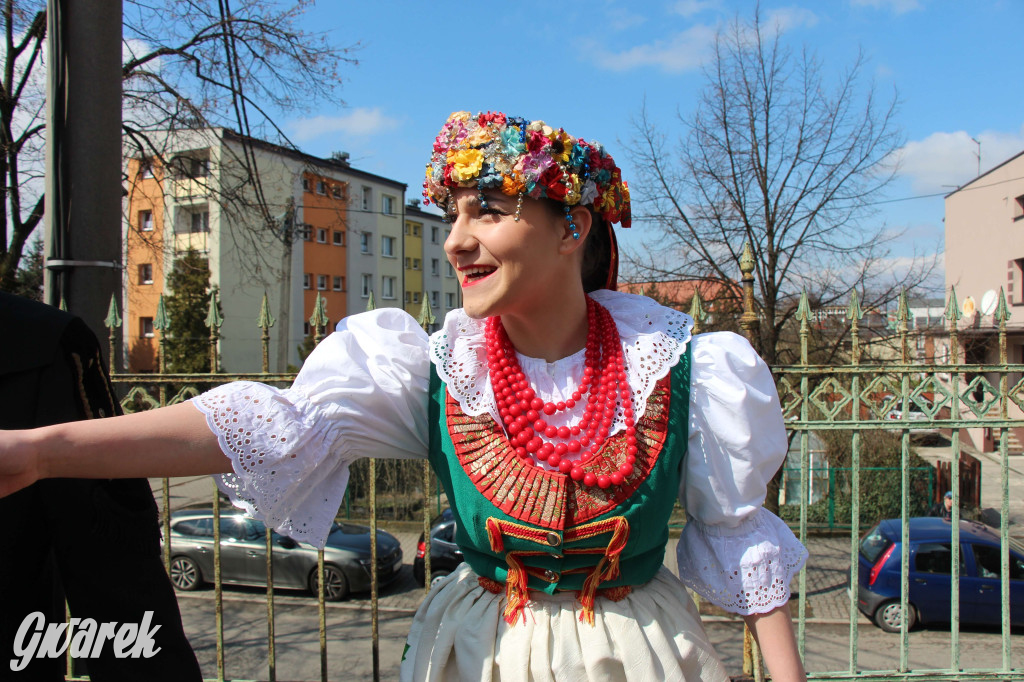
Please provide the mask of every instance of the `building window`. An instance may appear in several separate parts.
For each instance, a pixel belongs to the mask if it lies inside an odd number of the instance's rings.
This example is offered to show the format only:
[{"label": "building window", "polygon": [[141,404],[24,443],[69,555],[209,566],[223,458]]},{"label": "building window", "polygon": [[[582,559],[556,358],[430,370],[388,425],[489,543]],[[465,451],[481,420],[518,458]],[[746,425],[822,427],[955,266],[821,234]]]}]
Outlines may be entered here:
[{"label": "building window", "polygon": [[395,257],[395,238],[390,236],[382,236],[382,256],[389,257]]},{"label": "building window", "polygon": [[317,275],[317,289],[322,291],[327,289],[327,275]]},{"label": "building window", "polygon": [[431,226],[431,242],[437,245],[439,237],[439,228],[435,226]]},{"label": "building window", "polygon": [[368,274],[363,274],[361,277],[361,296],[364,298],[368,297],[370,293],[372,284],[372,275]]},{"label": "building window", "polygon": [[139,284],[153,284],[153,269],[152,264],[140,264],[138,267]]},{"label": "building window", "polygon": [[[394,212],[394,197],[387,195],[382,195],[382,210],[383,214],[388,215],[392,215]],[[414,226],[414,235],[416,230]]]},{"label": "building window", "polygon": [[446,276],[450,278],[452,278],[455,276],[453,267],[452,266],[450,262],[446,262]]},{"label": "building window", "polygon": [[333,276],[333,290],[341,292],[341,291],[345,291],[345,280],[344,276]]},{"label": "building window", "polygon": [[141,177],[145,179],[149,179],[154,178],[154,173],[153,166],[151,161],[147,159],[142,161],[140,165],[140,173]]},{"label": "building window", "polygon": [[431,305],[435,308],[439,307],[439,292],[435,290],[431,292]]},{"label": "building window", "polygon": [[190,233],[204,233],[209,231],[209,215],[208,211],[192,212],[191,214]]},{"label": "building window", "polygon": [[312,237],[313,231],[311,226],[307,224],[299,224],[299,233],[303,241],[312,241]]},{"label": "building window", "polygon": [[413,303],[415,304],[419,304],[420,302],[420,293],[418,292],[414,292],[413,295]]},{"label": "building window", "polygon": [[152,211],[147,210],[139,212],[139,220],[140,230],[144,232],[147,231],[153,231],[154,227],[153,215]]},{"label": "building window", "polygon": [[382,289],[381,296],[385,299],[395,299],[396,277],[384,276],[382,278]]},{"label": "building window", "polygon": [[327,243],[327,230],[323,228],[317,228],[317,242],[323,244]]},{"label": "building window", "polygon": [[454,297],[454,293],[446,293],[445,297],[446,305],[446,309],[453,309],[455,306]]},{"label": "building window", "polygon": [[360,252],[363,254],[370,254],[370,233],[364,232],[360,234]]},{"label": "building window", "polygon": [[405,293],[405,303],[408,304],[411,302],[411,292],[407,291]]},{"label": "building window", "polygon": [[431,272],[432,276],[439,276],[440,262],[438,258],[431,258]]},{"label": "building window", "polygon": [[412,262],[412,269],[415,270],[420,270],[421,268],[421,261],[420,259],[416,259],[414,258]]},{"label": "building window", "polygon": [[343,197],[342,190],[342,186],[337,184],[332,186],[332,194],[333,198],[338,199],[342,199]]},{"label": "building window", "polygon": [[372,188],[367,186],[362,186],[362,211],[370,211],[372,206]]},{"label": "building window", "polygon": [[154,338],[154,319],[151,317],[140,317],[140,337],[145,338]]},{"label": "building window", "polygon": [[1018,220],[1024,218],[1024,195],[1019,195],[1014,200],[1014,220]]},{"label": "building window", "polygon": [[345,246],[345,233],[342,231],[334,231],[332,235],[333,244],[340,246]]},{"label": "building window", "polygon": [[308,192],[311,189],[310,184],[310,179],[304,176],[302,179],[302,186],[303,190]]},{"label": "building window", "polygon": [[312,273],[304,273],[303,278],[303,289],[308,290],[312,288]]},{"label": "building window", "polygon": [[318,194],[322,195],[326,195],[327,191],[326,190],[326,183],[322,180],[318,180],[316,184],[316,190]]}]

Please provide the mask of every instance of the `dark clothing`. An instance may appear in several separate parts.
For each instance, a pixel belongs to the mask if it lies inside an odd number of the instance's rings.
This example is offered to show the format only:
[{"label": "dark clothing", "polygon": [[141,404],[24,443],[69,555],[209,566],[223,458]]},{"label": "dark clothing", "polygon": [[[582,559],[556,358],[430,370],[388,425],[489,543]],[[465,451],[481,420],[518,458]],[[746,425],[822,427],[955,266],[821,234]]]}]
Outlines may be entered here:
[{"label": "dark clothing", "polygon": [[[5,521],[4,551],[0,554],[0,680],[64,680],[65,658],[34,658],[26,669],[16,673],[9,668],[18,629],[28,613],[42,611],[48,624],[65,622],[65,596],[72,616],[101,622],[142,623],[146,611],[153,611],[152,623],[161,627],[152,637],[160,650],[153,658],[116,658],[111,643],[101,648],[102,657],[86,661],[87,672],[95,682],[188,681],[203,679],[183,629],[177,602],[160,556],[158,511],[146,479],[111,480],[45,479],[0,501],[0,515]],[[28,428],[75,420],[111,416],[121,412],[104,369],[96,337],[80,319],[43,304],[0,292],[0,429]],[[83,673],[76,659],[75,674]]]},{"label": "dark clothing", "polygon": [[952,507],[949,509],[946,508],[944,500],[940,500],[931,507],[929,511],[929,516],[942,518],[948,520],[952,518]]}]

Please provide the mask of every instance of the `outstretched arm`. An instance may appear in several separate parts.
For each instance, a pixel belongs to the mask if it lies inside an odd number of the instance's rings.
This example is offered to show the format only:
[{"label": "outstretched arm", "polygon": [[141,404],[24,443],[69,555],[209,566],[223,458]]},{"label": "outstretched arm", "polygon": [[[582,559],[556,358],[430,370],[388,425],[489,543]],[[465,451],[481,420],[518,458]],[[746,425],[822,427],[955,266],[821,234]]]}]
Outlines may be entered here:
[{"label": "outstretched arm", "polygon": [[772,680],[776,682],[803,682],[807,678],[797,647],[788,602],[767,613],[743,616],[745,621],[759,645]]},{"label": "outstretched arm", "polygon": [[112,418],[75,422],[28,430],[0,432],[0,498],[44,478],[125,478],[197,475],[231,472],[230,460],[221,452],[216,437],[207,426],[205,416],[189,402],[174,406]]}]

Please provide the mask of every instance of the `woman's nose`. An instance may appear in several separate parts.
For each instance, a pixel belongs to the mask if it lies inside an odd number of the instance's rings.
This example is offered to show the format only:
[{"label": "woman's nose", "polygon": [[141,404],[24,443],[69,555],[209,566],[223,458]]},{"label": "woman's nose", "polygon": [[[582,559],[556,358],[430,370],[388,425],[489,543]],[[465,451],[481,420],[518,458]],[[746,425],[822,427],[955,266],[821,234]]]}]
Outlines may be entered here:
[{"label": "woman's nose", "polygon": [[471,249],[473,241],[472,236],[468,228],[468,222],[465,216],[457,215],[450,223],[450,227],[444,243],[444,250],[451,258],[458,253]]}]

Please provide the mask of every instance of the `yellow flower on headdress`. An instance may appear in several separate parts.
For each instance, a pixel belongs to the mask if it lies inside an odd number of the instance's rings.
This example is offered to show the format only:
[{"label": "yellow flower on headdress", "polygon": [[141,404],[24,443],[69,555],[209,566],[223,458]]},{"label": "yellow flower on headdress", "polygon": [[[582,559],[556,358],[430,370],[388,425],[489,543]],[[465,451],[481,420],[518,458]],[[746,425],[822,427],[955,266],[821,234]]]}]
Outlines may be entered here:
[{"label": "yellow flower on headdress", "polygon": [[483,160],[483,154],[480,150],[474,149],[462,149],[464,150],[448,151],[447,158],[448,163],[452,164],[451,179],[457,182],[462,182],[470,180],[480,172]]},{"label": "yellow flower on headdress", "polygon": [[454,112],[450,115],[448,120],[451,122],[456,121],[463,121],[461,122],[469,121],[472,117],[472,113],[465,111],[461,111],[457,112]]},{"label": "yellow flower on headdress", "polygon": [[563,200],[565,204],[573,206],[579,203],[581,198],[581,183],[580,179],[576,174],[572,174],[567,185],[568,190],[565,199]]}]

